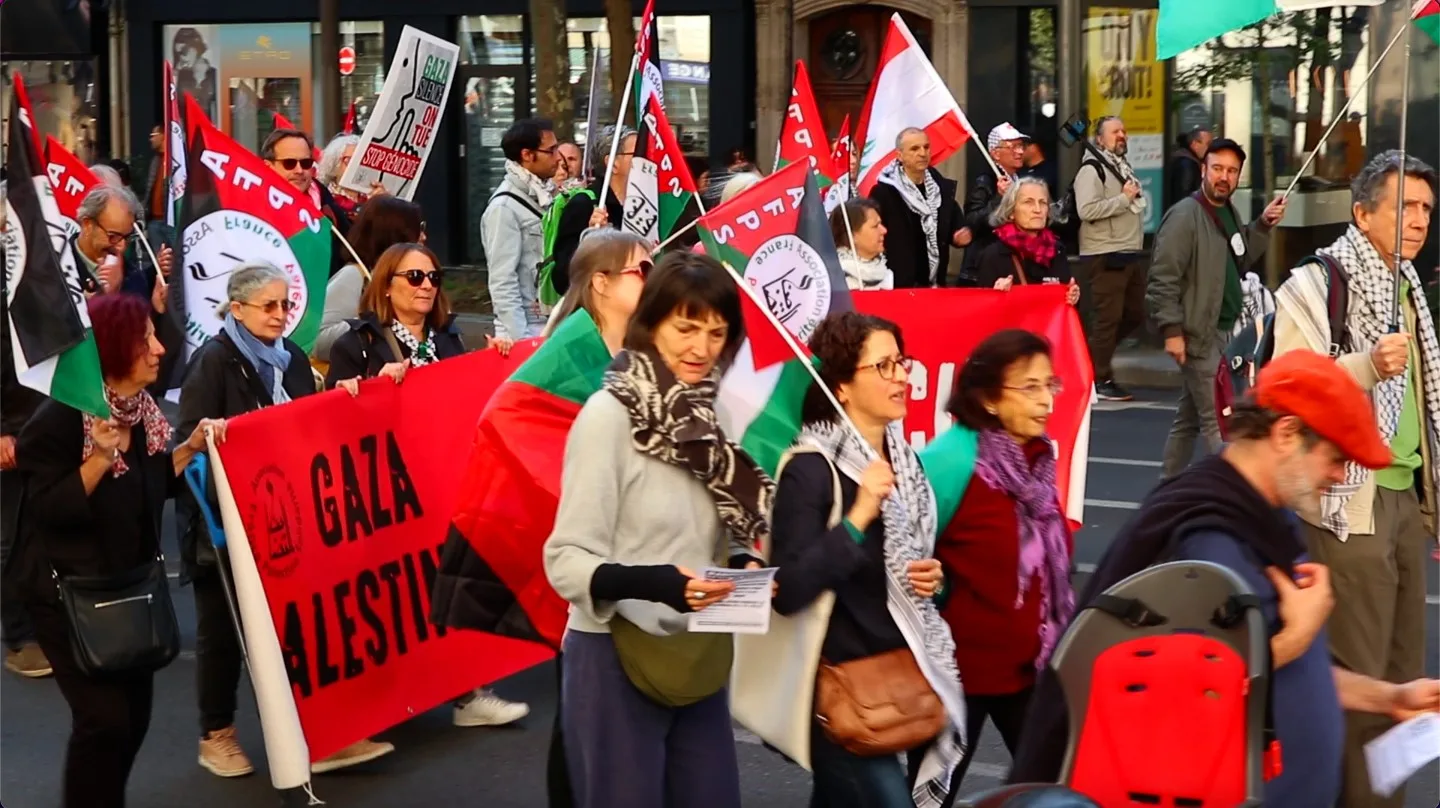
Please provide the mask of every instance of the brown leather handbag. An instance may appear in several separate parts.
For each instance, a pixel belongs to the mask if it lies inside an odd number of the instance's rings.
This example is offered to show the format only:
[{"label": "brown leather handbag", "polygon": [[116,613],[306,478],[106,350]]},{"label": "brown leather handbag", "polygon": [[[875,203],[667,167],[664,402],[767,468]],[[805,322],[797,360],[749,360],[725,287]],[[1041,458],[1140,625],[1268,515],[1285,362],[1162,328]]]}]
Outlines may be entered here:
[{"label": "brown leather handbag", "polygon": [[817,718],[829,739],[852,754],[869,757],[891,754],[912,749],[935,738],[945,729],[947,718],[944,705],[929,684],[908,647],[838,664],[822,662],[817,675],[815,702]]}]

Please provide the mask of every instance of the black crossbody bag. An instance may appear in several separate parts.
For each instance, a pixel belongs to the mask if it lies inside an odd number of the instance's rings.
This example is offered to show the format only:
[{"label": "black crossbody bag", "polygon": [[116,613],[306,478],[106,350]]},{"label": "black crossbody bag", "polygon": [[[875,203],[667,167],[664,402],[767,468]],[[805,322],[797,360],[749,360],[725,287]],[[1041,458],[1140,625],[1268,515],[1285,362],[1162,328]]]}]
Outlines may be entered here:
[{"label": "black crossbody bag", "polygon": [[[180,649],[180,636],[159,541],[161,524],[158,514],[149,514],[155,525],[156,545],[154,559],[126,571],[102,576],[59,575],[47,556],[46,563],[56,587],[67,626],[73,658],[82,672],[93,678],[107,678],[155,671],[166,666],[177,657]],[[142,490],[146,489],[144,470],[147,459],[141,446],[141,458],[130,471],[141,475]]]}]

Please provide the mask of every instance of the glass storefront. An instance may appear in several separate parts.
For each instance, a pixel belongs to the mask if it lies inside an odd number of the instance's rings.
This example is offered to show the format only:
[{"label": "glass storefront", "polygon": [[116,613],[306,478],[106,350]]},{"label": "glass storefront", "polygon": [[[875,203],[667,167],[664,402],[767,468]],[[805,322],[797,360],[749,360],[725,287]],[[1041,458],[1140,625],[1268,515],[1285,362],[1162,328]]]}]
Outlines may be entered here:
[{"label": "glass storefront", "polygon": [[[340,77],[340,120],[342,124],[352,103],[356,112],[354,134],[362,133],[382,90],[388,63],[386,59],[383,22],[341,22],[339,26],[339,45],[353,48],[355,52],[355,67],[350,75]],[[338,67],[338,54],[327,58],[322,52],[319,23],[311,25],[311,49],[315,74]],[[324,132],[324,116],[317,113],[314,130],[318,140],[323,144],[334,133]],[[314,89],[316,110],[323,110],[327,101],[324,97],[323,82],[317,82]]]},{"label": "glass storefront", "polygon": [[[94,60],[17,60],[2,63],[5,75],[20,74],[28,91],[39,132],[53,137],[86,164],[94,163],[106,156],[98,153],[97,140],[97,117],[100,112]],[[8,116],[11,103],[11,83],[6,80],[0,93],[0,101]]]}]

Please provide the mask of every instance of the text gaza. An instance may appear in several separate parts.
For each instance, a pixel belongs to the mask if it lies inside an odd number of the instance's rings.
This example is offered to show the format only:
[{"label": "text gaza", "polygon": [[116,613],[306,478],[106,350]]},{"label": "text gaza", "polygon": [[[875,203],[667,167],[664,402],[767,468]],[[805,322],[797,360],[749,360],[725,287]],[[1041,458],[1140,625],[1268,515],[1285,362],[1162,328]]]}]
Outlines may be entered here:
[{"label": "text gaza", "polygon": [[[317,453],[311,463],[312,495],[322,542],[328,547],[336,547],[342,542],[368,537],[376,531],[421,517],[423,512],[420,500],[393,432],[387,431],[385,435],[385,468],[381,469],[379,438],[372,434],[359,438],[353,451],[351,445],[342,445],[338,452],[341,486],[337,499],[332,460],[326,452]],[[382,472],[388,483],[387,497],[382,498]],[[356,449],[364,466],[356,465]],[[363,484],[360,471],[364,471]]]},{"label": "text gaza", "polygon": [[[746,211],[735,218],[734,224],[751,231],[756,231],[762,228],[761,210],[772,217],[784,216],[787,211],[785,198],[781,197],[768,201],[757,211],[753,209]],[[730,223],[726,223],[711,231],[717,243],[724,244],[735,235],[736,230]],[[788,210],[792,211],[798,208],[805,195],[805,188],[800,186],[784,190],[790,202]]]},{"label": "text gaza", "polygon": [[231,155],[205,148],[201,155],[200,160],[220,182],[227,181],[244,191],[249,191],[262,184],[266,185],[266,199],[272,210],[281,211],[292,206],[297,208],[296,213],[301,223],[314,234],[320,232],[321,222],[308,208],[297,204],[294,197],[272,183],[268,183],[258,175],[243,166],[238,165],[227,174],[226,166],[233,160]]}]

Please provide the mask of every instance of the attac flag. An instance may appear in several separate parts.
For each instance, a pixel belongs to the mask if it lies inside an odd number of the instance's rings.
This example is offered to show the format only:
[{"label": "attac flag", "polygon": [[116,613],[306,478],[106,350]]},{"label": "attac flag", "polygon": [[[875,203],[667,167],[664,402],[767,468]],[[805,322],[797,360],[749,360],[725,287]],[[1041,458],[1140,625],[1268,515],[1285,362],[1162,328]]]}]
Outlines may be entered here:
[{"label": "attac flag", "polygon": [[853,147],[850,135],[850,118],[848,113],[843,120],[839,135],[832,148],[831,156],[833,175],[836,179],[835,183],[827,190],[826,199],[827,212],[833,211],[838,206],[851,198],[851,189],[850,164]]},{"label": "attac flag", "polygon": [[[509,593],[494,590],[493,611],[499,620],[493,631],[522,639],[539,639],[559,649],[567,618],[568,604],[553,591],[544,572],[542,548],[553,527],[559,499],[566,437],[583,404],[598,390],[612,357],[591,317],[582,309],[567,318],[492,396],[480,418],[445,547],[442,568],[452,568],[453,554],[477,556]],[[452,604],[440,601],[433,604],[433,620],[444,625]]]},{"label": "attac flag", "polygon": [[923,129],[930,137],[932,163],[939,163],[961,148],[968,139],[981,140],[948,89],[900,16],[897,12],[892,16],[885,42],[858,126],[858,141],[861,147],[857,193],[865,197],[878,178],[879,172],[896,157],[895,142],[899,132],[912,127]]},{"label": "attac flag", "polygon": [[66,219],[67,239],[79,231],[78,209],[86,194],[101,183],[89,168],[52,136],[47,135],[45,141],[46,171],[60,214]]},{"label": "attac flag", "polygon": [[[808,341],[815,328],[830,312],[852,310],[853,306],[812,171],[806,163],[796,161],[701,218],[698,231],[707,254],[725,263],[742,276],[751,301],[745,305],[747,338],[720,385],[716,408],[723,428],[766,470],[773,472],[783,452],[792,444],[800,425],[800,404],[812,377],[773,323],[778,322],[801,346]],[[756,304],[763,304],[774,318],[765,317]]]},{"label": "attac flag", "polygon": [[172,64],[166,60],[164,68],[166,86],[165,125],[167,134],[165,152],[169,191],[169,200],[166,210],[166,225],[173,228],[177,226],[182,202],[186,189],[187,169],[185,128],[177,94]]},{"label": "attac flag", "polygon": [[795,67],[795,78],[780,137],[776,167],[781,168],[795,162],[806,162],[815,173],[818,188],[828,196],[829,189],[835,182],[834,165],[829,143],[812,89],[805,63],[797,60]]},{"label": "attac flag", "polygon": [[36,146],[38,140],[21,78],[16,74],[9,125],[4,235],[6,314],[17,379],[22,384],[71,407],[101,417],[110,417],[97,351],[79,275],[51,184]]},{"label": "attac flag", "polygon": [[221,322],[213,313],[225,298],[228,276],[237,264],[249,261],[268,261],[288,276],[290,300],[296,304],[287,317],[286,335],[307,351],[311,350],[321,320],[330,263],[331,237],[330,226],[308,194],[302,194],[253,154],[214,127],[191,95],[186,95],[185,116],[188,129],[188,187],[184,199],[181,256],[171,282],[171,308],[183,320],[187,355],[220,330]]},{"label": "attac flag", "polygon": [[655,139],[650,131],[649,114],[652,105],[664,109],[663,83],[656,45],[658,38],[654,13],[654,0],[648,0],[637,35],[635,70],[632,78],[633,96],[632,101],[638,134],[623,207],[623,229],[649,239],[654,244],[661,240],[660,223],[661,219],[658,172],[658,155],[651,151]]},{"label": "attac flag", "polygon": [[647,101],[642,128],[648,135],[647,153],[654,162],[657,172],[658,240],[663,241],[673,233],[686,210],[698,195],[697,186],[657,96],[651,95]]}]

